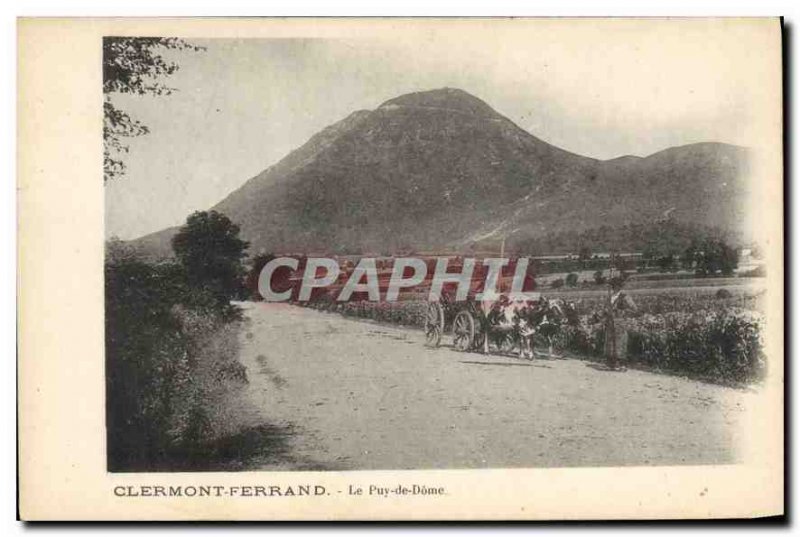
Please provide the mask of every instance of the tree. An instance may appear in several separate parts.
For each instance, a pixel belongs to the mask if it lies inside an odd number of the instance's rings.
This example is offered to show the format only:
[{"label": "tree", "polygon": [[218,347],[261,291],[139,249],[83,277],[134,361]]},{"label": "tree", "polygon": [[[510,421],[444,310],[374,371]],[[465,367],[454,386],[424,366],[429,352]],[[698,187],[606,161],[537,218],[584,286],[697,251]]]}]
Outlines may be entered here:
[{"label": "tree", "polygon": [[720,270],[724,276],[730,276],[739,264],[739,251],[727,244],[719,240],[720,246]]},{"label": "tree", "polygon": [[591,250],[586,246],[582,246],[579,248],[578,259],[582,268],[586,269],[586,263],[590,260],[591,256]]},{"label": "tree", "polygon": [[178,397],[178,387],[190,345],[179,319],[172,311],[182,294],[181,277],[174,274],[174,265],[152,265],[130,258],[108,260],[105,266],[105,349],[107,457],[109,469],[116,471],[141,467],[168,449],[171,442],[172,409]]},{"label": "tree", "polygon": [[698,256],[697,272],[703,275],[713,275],[720,272],[724,275],[728,276],[732,274],[738,265],[738,251],[720,239],[708,239],[701,245],[702,251]]},{"label": "tree", "polygon": [[653,261],[658,257],[658,253],[656,249],[652,243],[648,243],[644,248],[642,252],[642,259],[647,262]]},{"label": "tree", "polygon": [[661,256],[657,258],[657,264],[660,270],[665,271],[671,271],[673,268],[674,259],[672,253]]},{"label": "tree", "polygon": [[149,37],[103,37],[103,85],[104,101],[103,105],[104,117],[103,133],[104,143],[104,182],[124,175],[126,168],[121,155],[128,152],[128,146],[123,142],[124,138],[139,136],[149,132],[148,127],[115,106],[111,98],[111,94],[160,95],[170,95],[175,89],[165,85],[162,80],[176,72],[179,68],[178,64],[166,60],[160,53],[167,50],[190,50],[199,51],[204,49],[177,38]]},{"label": "tree", "polygon": [[578,285],[578,278],[579,280],[578,274],[574,273],[569,273],[566,277],[565,284],[570,287],[574,287]]},{"label": "tree", "polygon": [[696,242],[692,240],[692,243],[686,248],[682,257],[681,258],[681,263],[684,269],[691,270],[695,265],[698,260],[699,255],[698,250],[698,246]]},{"label": "tree", "polygon": [[593,276],[595,283],[599,285],[604,284],[606,283],[606,279],[602,271],[598,270],[594,272]]},{"label": "tree", "polygon": [[186,223],[172,239],[172,246],[186,276],[186,280],[191,287],[204,289],[212,294],[219,304],[225,304],[242,293],[242,280],[245,272],[242,262],[249,244],[239,238],[239,227],[223,214],[213,210],[195,212],[187,218]]}]

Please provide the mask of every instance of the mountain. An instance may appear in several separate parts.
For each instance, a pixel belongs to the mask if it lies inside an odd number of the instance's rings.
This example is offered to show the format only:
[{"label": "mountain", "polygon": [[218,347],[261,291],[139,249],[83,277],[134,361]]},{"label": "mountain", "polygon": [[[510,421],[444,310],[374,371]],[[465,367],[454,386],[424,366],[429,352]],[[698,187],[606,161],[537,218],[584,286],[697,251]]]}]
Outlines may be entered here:
[{"label": "mountain", "polygon": [[[307,143],[250,180],[214,207],[238,223],[253,252],[392,252],[412,250],[461,250],[485,244],[498,245],[503,238],[517,244],[535,237],[671,219],[688,224],[735,232],[741,220],[742,199],[746,199],[743,177],[748,157],[745,148],[717,143],[703,143],[671,148],[644,158],[628,156],[603,161],[577,155],[543,142],[492,109],[487,103],[461,90],[448,88],[397,96],[371,111],[360,110],[314,135]],[[133,241],[137,249],[155,256],[168,254],[174,227]]]}]

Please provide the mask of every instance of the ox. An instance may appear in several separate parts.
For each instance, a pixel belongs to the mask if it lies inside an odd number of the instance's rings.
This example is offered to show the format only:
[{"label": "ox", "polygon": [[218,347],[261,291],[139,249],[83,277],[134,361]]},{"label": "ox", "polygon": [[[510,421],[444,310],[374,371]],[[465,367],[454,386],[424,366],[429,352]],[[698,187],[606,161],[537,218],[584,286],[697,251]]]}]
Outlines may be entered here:
[{"label": "ox", "polygon": [[504,295],[484,297],[481,303],[481,310],[484,316],[484,353],[488,353],[490,331],[495,334],[500,333],[502,337],[511,337],[517,342],[519,357],[533,359],[534,355],[534,339],[537,334],[544,336],[548,342],[549,354],[553,357],[553,339],[562,321],[566,319],[569,306],[560,299],[548,299],[542,296],[537,300],[513,298]]}]

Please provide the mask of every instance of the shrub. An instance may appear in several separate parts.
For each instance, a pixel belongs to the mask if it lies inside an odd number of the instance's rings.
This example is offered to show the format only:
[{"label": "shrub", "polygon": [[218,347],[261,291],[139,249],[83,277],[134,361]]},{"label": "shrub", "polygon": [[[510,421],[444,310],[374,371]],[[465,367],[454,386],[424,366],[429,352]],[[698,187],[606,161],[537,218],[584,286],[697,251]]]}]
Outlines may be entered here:
[{"label": "shrub", "polygon": [[565,284],[570,287],[574,287],[578,285],[578,274],[574,273],[569,273],[566,277]]},{"label": "shrub", "polygon": [[605,276],[604,276],[602,271],[598,270],[593,274],[593,278],[596,284],[601,285],[601,284],[605,284],[606,280]]},{"label": "shrub", "polygon": [[595,353],[595,346],[590,333],[584,325],[563,325],[560,331],[556,334],[555,341],[555,347],[561,350],[568,350],[587,355],[591,355]]},{"label": "shrub", "polygon": [[170,264],[150,265],[130,258],[106,264],[105,275],[107,460],[109,471],[152,470],[179,453],[192,454],[212,433],[214,400],[227,390],[230,382],[239,384],[247,379],[243,368],[236,360],[239,310],[227,304],[221,304],[205,290],[189,287],[179,266]]},{"label": "shrub", "polygon": [[555,289],[560,288],[564,286],[564,280],[565,279],[559,278],[554,280],[550,283],[551,288]]},{"label": "shrub", "polygon": [[652,317],[639,321],[630,331],[628,354],[630,362],[644,364],[666,370],[710,377],[717,380],[748,382],[762,378],[766,367],[760,339],[759,322],[749,316],[722,311],[687,314],[677,312],[658,317]]},{"label": "shrub", "polygon": [[[735,307],[744,299],[735,297],[717,299],[713,294],[702,300],[693,297],[659,296],[637,297],[639,316],[624,318],[619,322],[619,329],[628,329],[627,363],[642,364],[665,371],[688,374],[720,382],[751,382],[761,379],[767,370],[761,342],[761,319],[752,311]],[[555,339],[559,348],[591,356],[603,356],[605,335],[600,303],[593,304],[596,309],[590,309],[592,304],[581,303],[582,323],[565,325]],[[758,302],[750,302],[754,308]],[[757,301],[758,297],[747,298]]]},{"label": "shrub", "polygon": [[[752,382],[763,377],[766,367],[760,336],[761,319],[753,311],[759,308],[760,294],[718,297],[714,293],[702,296],[657,294],[636,296],[637,310],[629,313],[619,322],[620,329],[628,329],[627,363],[640,364],[666,371],[693,375],[720,382]],[[566,318],[561,323],[543,328],[537,335],[539,345],[553,345],[556,349],[576,352],[584,356],[603,356],[605,335],[602,315],[605,297],[582,299],[568,309]],[[396,324],[422,326],[427,303],[422,300],[388,303],[358,302],[340,303],[328,300],[305,303],[307,307]]]}]

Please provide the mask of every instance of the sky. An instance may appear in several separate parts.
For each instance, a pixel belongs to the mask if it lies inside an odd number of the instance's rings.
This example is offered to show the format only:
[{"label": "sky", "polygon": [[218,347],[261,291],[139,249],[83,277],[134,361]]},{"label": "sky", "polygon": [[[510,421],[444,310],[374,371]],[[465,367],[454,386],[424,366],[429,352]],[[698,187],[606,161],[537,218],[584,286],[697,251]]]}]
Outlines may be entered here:
[{"label": "sky", "polygon": [[307,141],[314,133],[359,109],[374,109],[385,101],[408,92],[447,87],[460,88],[476,96],[537,137],[569,151],[603,160],[629,154],[645,156],[672,146],[705,141],[751,145],[760,129],[753,105],[765,97],[760,92],[758,50],[745,27],[703,22],[673,27],[663,24],[603,26],[586,22],[542,28],[538,31],[444,31],[436,27],[410,35],[340,35],[333,38],[225,39],[190,39],[207,50],[169,52],[181,68],[165,82],[177,90],[170,96],[113,96],[115,104],[151,128],[149,134],[130,140],[126,175],[106,185],[106,235],[128,239],[182,223],[190,212],[211,207],[249,179]]}]

